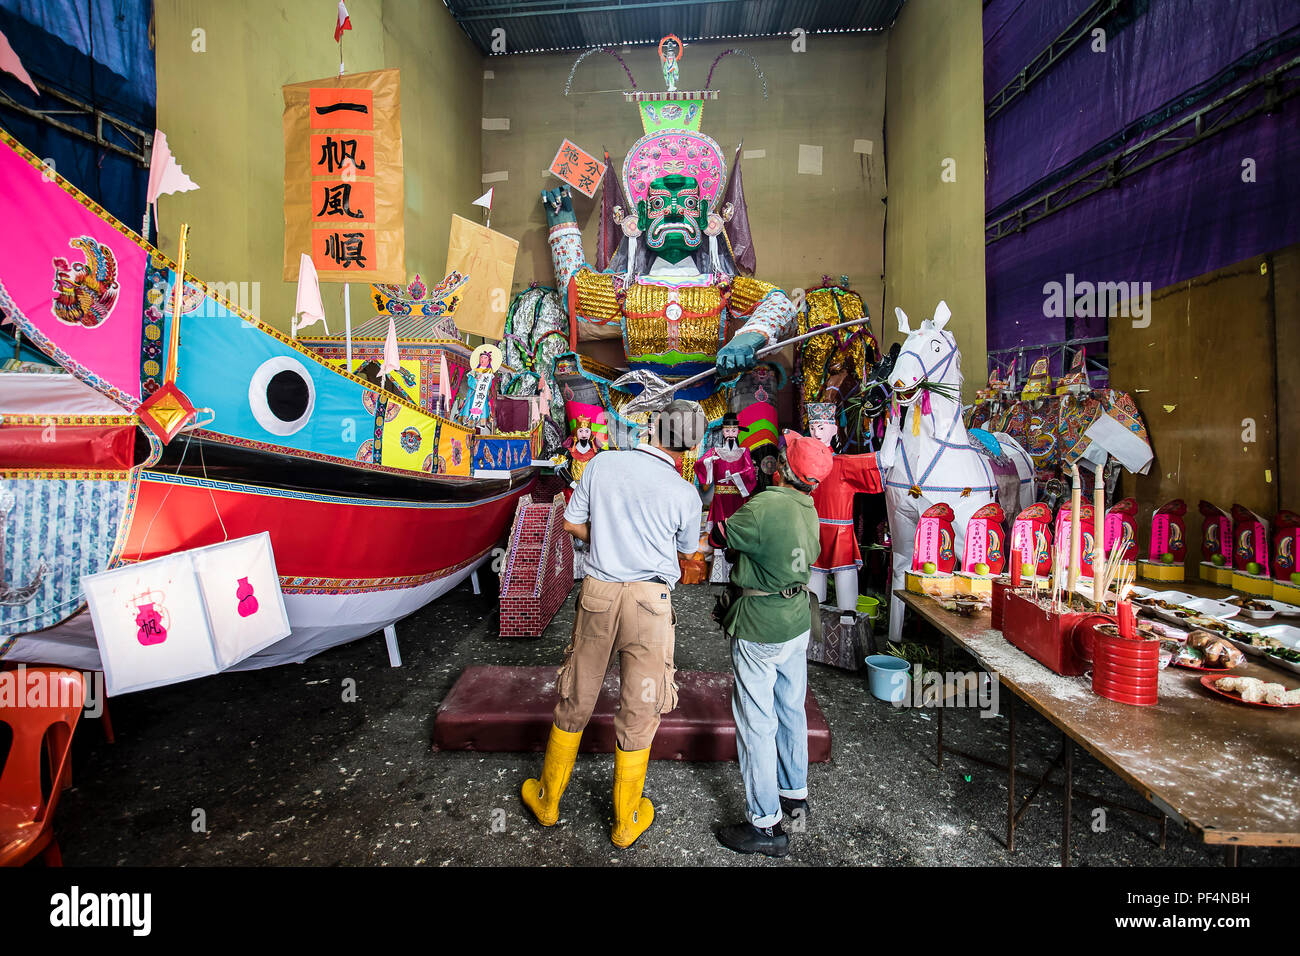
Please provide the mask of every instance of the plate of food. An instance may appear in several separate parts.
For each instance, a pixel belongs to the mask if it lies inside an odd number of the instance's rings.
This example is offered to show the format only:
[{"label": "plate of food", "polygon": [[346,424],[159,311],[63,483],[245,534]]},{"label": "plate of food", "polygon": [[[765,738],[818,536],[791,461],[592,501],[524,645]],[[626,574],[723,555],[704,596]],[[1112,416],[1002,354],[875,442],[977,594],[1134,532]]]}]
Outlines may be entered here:
[{"label": "plate of food", "polygon": [[1250,677],[1216,677],[1212,675],[1207,675],[1201,678],[1200,683],[1209,690],[1236,702],[1258,706],[1282,709],[1300,707],[1300,688],[1288,690],[1284,685],[1265,681]]},{"label": "plate of food", "polygon": [[1264,656],[1267,651],[1275,649],[1285,649],[1285,645],[1276,639],[1259,633],[1240,633],[1228,636],[1230,641],[1247,655],[1259,657]]},{"label": "plate of food", "polygon": [[1207,598],[1195,598],[1185,603],[1185,607],[1196,612],[1201,616],[1213,618],[1222,620],[1235,617],[1241,613],[1241,608],[1228,602],[1215,600]]},{"label": "plate of food", "polygon": [[1284,616],[1289,617],[1300,616],[1300,607],[1273,600],[1234,595],[1223,602],[1240,608],[1241,616],[1256,620],[1267,620],[1277,616]]},{"label": "plate of food", "polygon": [[1300,674],[1300,652],[1292,648],[1282,647],[1265,649],[1262,653],[1264,659],[1288,670]]},{"label": "plate of food", "polygon": [[1281,644],[1294,650],[1300,650],[1300,628],[1285,624],[1274,624],[1253,628],[1258,633],[1275,639]]}]

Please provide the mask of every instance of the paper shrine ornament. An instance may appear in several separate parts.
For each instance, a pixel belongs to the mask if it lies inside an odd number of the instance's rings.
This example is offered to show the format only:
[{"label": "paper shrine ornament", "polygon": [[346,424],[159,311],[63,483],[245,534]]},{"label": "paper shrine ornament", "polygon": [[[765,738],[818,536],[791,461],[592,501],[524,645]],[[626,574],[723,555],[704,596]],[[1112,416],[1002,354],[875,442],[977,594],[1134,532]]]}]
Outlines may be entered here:
[{"label": "paper shrine ornament", "polygon": [[1005,516],[1000,504],[992,502],[976,511],[968,523],[964,544],[965,551],[961,566],[964,572],[993,575],[1000,575],[1006,567],[1007,553],[1003,523]]},{"label": "paper shrine ornament", "polygon": [[[1094,506],[1090,503],[1082,502],[1080,512],[1080,522],[1081,538],[1079,575],[1092,578],[1092,555],[1095,544],[1095,529]],[[1068,565],[1072,548],[1070,537],[1072,506],[1067,502],[1059,509],[1056,519],[1055,536],[1058,560],[1063,567]]]},{"label": "paper shrine ornament", "polygon": [[1274,522],[1276,526],[1273,535],[1273,575],[1278,581],[1293,583],[1292,577],[1297,571],[1297,540],[1300,536],[1300,515],[1285,510],[1278,513]]},{"label": "paper shrine ornament", "polygon": [[1032,564],[1036,577],[1050,574],[1052,567],[1052,532],[1051,528],[1052,512],[1044,503],[1036,503],[1021,511],[1013,523],[1011,537],[1010,559],[1023,566]]},{"label": "paper shrine ornament", "polygon": [[956,566],[955,537],[953,526],[954,511],[947,503],[940,503],[930,507],[923,512],[916,529],[912,570],[928,574],[950,575]]},{"label": "paper shrine ornament", "polygon": [[1136,518],[1137,514],[1137,503],[1135,498],[1125,498],[1113,505],[1107,512],[1104,526],[1106,555],[1112,555],[1117,547],[1123,552],[1122,562],[1129,564],[1137,562],[1139,550],[1138,546]]}]

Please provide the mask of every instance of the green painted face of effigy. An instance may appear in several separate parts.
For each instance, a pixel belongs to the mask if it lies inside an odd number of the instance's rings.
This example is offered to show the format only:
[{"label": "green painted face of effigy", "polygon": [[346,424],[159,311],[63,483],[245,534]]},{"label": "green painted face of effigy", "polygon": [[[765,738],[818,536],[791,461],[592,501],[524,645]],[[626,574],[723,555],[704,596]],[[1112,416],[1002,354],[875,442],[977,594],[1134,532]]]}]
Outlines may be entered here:
[{"label": "green painted face of effigy", "polygon": [[649,186],[647,199],[637,202],[638,224],[652,253],[674,264],[690,256],[702,243],[708,221],[708,203],[701,195],[697,180],[693,177],[681,175],[668,175],[655,179]]}]

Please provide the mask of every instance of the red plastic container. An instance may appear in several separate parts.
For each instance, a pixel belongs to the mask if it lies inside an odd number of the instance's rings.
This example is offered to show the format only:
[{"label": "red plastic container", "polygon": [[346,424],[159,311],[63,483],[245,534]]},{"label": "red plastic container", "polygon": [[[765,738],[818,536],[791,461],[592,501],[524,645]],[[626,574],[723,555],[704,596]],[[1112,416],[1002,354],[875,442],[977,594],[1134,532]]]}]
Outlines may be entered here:
[{"label": "red plastic container", "polygon": [[1114,623],[1113,618],[1092,611],[1056,613],[1044,610],[1023,592],[1008,589],[1005,593],[1002,630],[1008,641],[1057,673],[1064,675],[1081,675],[1085,673],[1096,637],[1095,625],[1107,622]]},{"label": "red plastic container", "polygon": [[1012,587],[1009,577],[993,578],[991,597],[991,622],[994,629],[1002,630],[1004,620],[1005,598],[1006,594]]},{"label": "red plastic container", "polygon": [[1159,641],[1152,639],[1134,640],[1097,632],[1094,642],[1093,690],[1101,696],[1122,703],[1146,706],[1155,705],[1158,700],[1159,654]]}]

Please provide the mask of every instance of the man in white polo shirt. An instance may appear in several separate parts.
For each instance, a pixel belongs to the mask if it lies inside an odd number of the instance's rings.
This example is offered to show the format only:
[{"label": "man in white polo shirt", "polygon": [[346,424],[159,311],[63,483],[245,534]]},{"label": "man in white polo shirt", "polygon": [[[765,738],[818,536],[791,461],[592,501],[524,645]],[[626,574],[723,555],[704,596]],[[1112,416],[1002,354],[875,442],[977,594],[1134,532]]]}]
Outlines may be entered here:
[{"label": "man in white polo shirt", "polygon": [[648,442],[630,451],[611,451],[595,456],[585,468],[565,512],[565,530],[590,544],[585,576],[578,596],[573,634],[556,681],[559,695],[540,779],[529,779],[522,785],[523,800],[544,827],[558,821],[558,805],[572,771],[581,736],[595,706],[612,656],[619,655],[621,677],[621,704],[615,715],[616,738],[612,842],[620,848],[630,846],[653,821],[653,805],[642,796],[651,744],[662,714],[671,711],[677,704],[674,659],[675,620],[669,595],[680,577],[679,557],[698,551],[702,506],[697,490],[678,473],[681,458],[704,434],[706,419],[696,402],[675,401],[654,417]]}]

